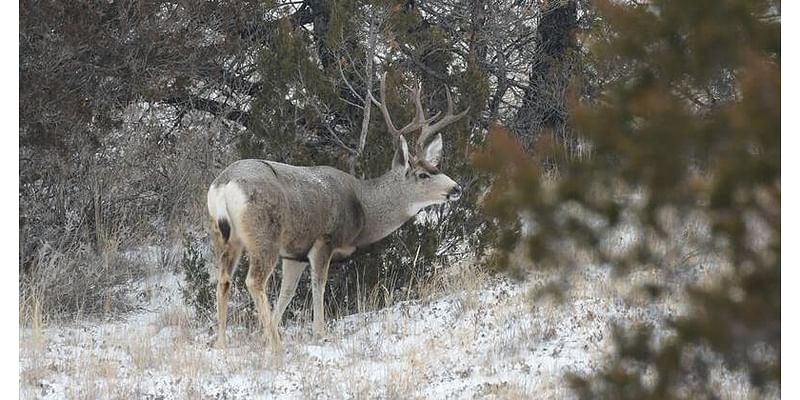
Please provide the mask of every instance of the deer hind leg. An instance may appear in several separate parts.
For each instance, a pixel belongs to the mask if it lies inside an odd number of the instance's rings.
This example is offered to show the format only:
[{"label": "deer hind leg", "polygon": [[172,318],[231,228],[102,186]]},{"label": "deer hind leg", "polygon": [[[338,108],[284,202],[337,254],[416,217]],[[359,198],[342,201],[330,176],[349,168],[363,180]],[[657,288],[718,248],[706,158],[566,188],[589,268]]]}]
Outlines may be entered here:
[{"label": "deer hind leg", "polygon": [[227,310],[231,284],[231,276],[233,271],[241,256],[242,250],[242,245],[238,241],[230,239],[226,241],[217,227],[215,222],[213,225],[212,234],[215,252],[217,260],[218,276],[216,295],[217,305],[217,315],[218,325],[216,345],[217,349],[226,347],[226,332]]},{"label": "deer hind leg", "polygon": [[281,347],[280,339],[276,328],[272,323],[270,307],[265,290],[267,281],[274,269],[279,257],[279,248],[281,229],[281,225],[269,209],[250,209],[244,215],[242,227],[243,236],[250,259],[249,269],[246,280],[246,285],[256,307],[258,316],[262,326],[267,342],[275,353],[280,353]]},{"label": "deer hind leg", "polygon": [[327,281],[328,271],[330,261],[332,254],[332,248],[328,243],[322,240],[318,240],[314,245],[309,253],[309,258],[311,266],[312,290],[313,314],[313,332],[316,337],[321,337],[325,335],[324,298],[324,294]]},{"label": "deer hind leg", "polygon": [[280,337],[276,328],[273,324],[270,310],[270,306],[265,291],[266,283],[273,270],[278,258],[278,250],[277,246],[271,246],[267,249],[262,249],[258,252],[251,252],[250,266],[246,281],[247,288],[256,306],[257,311],[267,342],[274,353],[279,353],[281,349]]},{"label": "deer hind leg", "polygon": [[294,296],[300,279],[307,263],[293,260],[283,259],[282,264],[282,278],[280,292],[275,308],[273,316],[273,324],[276,328],[279,327],[284,313],[289,303]]}]

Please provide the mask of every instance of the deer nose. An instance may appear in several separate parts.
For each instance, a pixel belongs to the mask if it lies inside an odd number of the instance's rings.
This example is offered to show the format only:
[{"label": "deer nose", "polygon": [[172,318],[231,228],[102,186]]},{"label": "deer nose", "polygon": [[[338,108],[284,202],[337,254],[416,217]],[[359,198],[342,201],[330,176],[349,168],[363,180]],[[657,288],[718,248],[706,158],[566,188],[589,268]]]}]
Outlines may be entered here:
[{"label": "deer nose", "polygon": [[462,194],[462,189],[460,185],[456,185],[455,187],[451,189],[447,196],[448,200],[453,201],[459,200]]}]

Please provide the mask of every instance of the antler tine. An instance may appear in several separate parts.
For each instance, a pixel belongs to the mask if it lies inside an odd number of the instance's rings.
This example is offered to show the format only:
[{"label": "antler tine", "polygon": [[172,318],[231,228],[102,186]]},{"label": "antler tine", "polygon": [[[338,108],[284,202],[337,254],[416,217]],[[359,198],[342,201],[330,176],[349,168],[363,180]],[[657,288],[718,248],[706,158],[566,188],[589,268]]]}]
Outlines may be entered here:
[{"label": "antler tine", "polygon": [[421,102],[421,82],[417,88],[411,90],[412,97],[415,103],[415,115],[411,122],[404,127],[399,129],[394,125],[387,107],[386,94],[386,78],[387,74],[384,71],[380,84],[381,102],[377,102],[370,92],[370,99],[380,108],[388,129],[392,135],[396,145],[401,136],[423,127],[433,119],[424,119],[424,111]]},{"label": "antler tine", "polygon": [[421,81],[416,88],[412,89],[412,96],[415,103],[415,115],[412,121],[405,127],[400,130],[400,134],[403,135],[407,134],[423,127],[439,116],[439,112],[431,118],[425,119],[424,114],[424,110],[421,102],[422,84]]},{"label": "antler tine", "polygon": [[386,86],[385,79],[387,74],[385,72],[381,78],[380,83],[380,94],[381,100],[379,104],[370,93],[373,102],[375,102],[379,107],[384,117],[387,127],[390,132],[394,137],[395,143],[399,140],[399,133],[393,123],[389,112],[386,105]]},{"label": "antler tine", "polygon": [[[417,148],[417,153],[421,155],[424,150],[425,143],[430,137],[430,136],[447,126],[463,118],[469,111],[470,106],[460,113],[454,115],[454,106],[449,88],[446,88],[446,95],[448,104],[447,107],[447,113],[438,121],[432,125],[427,124],[427,123],[422,126],[421,132],[416,144]],[[442,113],[437,113],[435,117],[428,120],[429,122],[437,117]]]}]

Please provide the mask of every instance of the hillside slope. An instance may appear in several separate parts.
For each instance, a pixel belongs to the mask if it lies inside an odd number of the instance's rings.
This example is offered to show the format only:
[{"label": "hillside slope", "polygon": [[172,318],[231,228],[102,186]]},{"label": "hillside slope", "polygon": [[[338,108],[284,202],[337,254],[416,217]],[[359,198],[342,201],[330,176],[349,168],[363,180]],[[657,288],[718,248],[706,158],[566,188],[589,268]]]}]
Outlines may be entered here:
[{"label": "hillside slope", "polygon": [[[153,399],[228,398],[564,398],[572,395],[563,378],[565,373],[587,373],[598,369],[610,345],[609,322],[655,321],[671,307],[658,309],[627,305],[612,293],[609,275],[594,268],[578,273],[573,292],[562,304],[532,300],[531,291],[541,280],[520,283],[501,277],[463,276],[476,284],[423,301],[404,301],[385,309],[353,315],[329,322],[329,335],[323,340],[314,340],[310,334],[310,324],[302,318],[283,327],[284,353],[282,361],[268,355],[258,335],[232,322],[227,350],[212,349],[212,329],[194,328],[180,295],[180,278],[167,274],[141,283],[140,292],[151,294],[145,310],[117,321],[99,323],[81,322],[35,330],[26,327],[20,331],[20,398],[149,398]],[[738,398],[745,383],[743,378],[724,377],[727,392]]]}]

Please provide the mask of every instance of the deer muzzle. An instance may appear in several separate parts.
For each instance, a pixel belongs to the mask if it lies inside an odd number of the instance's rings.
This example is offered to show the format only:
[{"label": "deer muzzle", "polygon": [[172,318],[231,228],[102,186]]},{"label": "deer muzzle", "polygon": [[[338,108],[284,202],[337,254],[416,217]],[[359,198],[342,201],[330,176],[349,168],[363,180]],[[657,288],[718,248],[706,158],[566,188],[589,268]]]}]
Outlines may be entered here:
[{"label": "deer muzzle", "polygon": [[459,200],[462,194],[462,189],[460,185],[457,185],[451,189],[447,196],[448,201],[455,201]]}]

